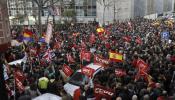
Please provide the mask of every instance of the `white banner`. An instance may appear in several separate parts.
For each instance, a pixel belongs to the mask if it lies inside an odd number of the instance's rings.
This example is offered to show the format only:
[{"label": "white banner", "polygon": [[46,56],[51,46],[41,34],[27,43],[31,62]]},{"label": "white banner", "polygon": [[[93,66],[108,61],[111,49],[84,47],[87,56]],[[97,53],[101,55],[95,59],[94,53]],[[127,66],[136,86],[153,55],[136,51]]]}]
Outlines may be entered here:
[{"label": "white banner", "polygon": [[46,34],[45,39],[46,43],[48,43],[49,45],[50,41],[52,34],[52,29],[53,31],[52,24],[50,23],[48,23]]}]

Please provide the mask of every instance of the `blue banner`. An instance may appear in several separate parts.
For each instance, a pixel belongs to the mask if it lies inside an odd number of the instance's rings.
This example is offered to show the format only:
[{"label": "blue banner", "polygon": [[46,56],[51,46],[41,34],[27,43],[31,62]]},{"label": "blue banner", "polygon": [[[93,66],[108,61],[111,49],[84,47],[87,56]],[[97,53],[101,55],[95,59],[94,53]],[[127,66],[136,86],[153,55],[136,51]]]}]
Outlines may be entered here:
[{"label": "blue banner", "polygon": [[167,40],[169,40],[170,36],[169,32],[162,32],[161,34],[161,38]]}]

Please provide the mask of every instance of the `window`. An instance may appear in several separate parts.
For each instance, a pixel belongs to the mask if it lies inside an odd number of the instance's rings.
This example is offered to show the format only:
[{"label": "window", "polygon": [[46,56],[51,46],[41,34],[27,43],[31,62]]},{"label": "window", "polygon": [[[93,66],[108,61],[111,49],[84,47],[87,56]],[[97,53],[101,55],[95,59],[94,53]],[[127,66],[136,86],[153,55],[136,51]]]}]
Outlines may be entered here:
[{"label": "window", "polygon": [[85,84],[85,82],[88,82],[89,80],[89,78],[80,72],[78,72],[74,74],[69,81],[69,83],[76,85],[81,86]]},{"label": "window", "polygon": [[3,31],[0,31],[0,38],[3,38]]},{"label": "window", "polygon": [[2,26],[2,23],[0,23],[0,31],[3,27]]},{"label": "window", "polygon": [[77,9],[76,11],[76,15],[79,16],[84,16],[84,10],[82,9]]},{"label": "window", "polygon": [[2,20],[2,11],[0,6],[0,20]]}]

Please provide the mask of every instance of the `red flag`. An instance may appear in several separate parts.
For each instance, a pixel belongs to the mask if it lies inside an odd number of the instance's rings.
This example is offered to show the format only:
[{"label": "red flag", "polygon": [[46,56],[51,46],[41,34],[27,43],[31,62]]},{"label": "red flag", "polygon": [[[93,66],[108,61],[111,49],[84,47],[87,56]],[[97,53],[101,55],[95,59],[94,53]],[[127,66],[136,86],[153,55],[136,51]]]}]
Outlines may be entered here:
[{"label": "red flag", "polygon": [[135,80],[137,80],[141,77],[145,77],[143,78],[146,79],[146,82],[148,78],[149,78],[147,73],[148,69],[148,65],[141,59],[138,59],[136,64],[136,68],[138,68],[138,72],[136,76],[135,75]]},{"label": "red flag", "polygon": [[25,76],[24,75],[21,71],[17,70],[18,71],[15,71],[14,75],[16,75],[14,76],[20,80],[20,81],[24,81],[25,80]]},{"label": "red flag", "polygon": [[115,69],[115,72],[116,76],[121,77],[126,75],[126,71],[125,71],[121,69]]},{"label": "red flag", "polygon": [[91,44],[95,43],[96,39],[95,41],[96,38],[94,34],[92,33],[90,36],[89,41]]},{"label": "red flag", "polygon": [[145,75],[145,72],[146,74],[148,70],[148,66],[142,59],[138,59],[137,62],[136,66],[139,70],[140,75]]},{"label": "red flag", "polygon": [[138,36],[135,41],[137,44],[142,44],[142,39]]},{"label": "red flag", "polygon": [[102,98],[106,98],[106,100],[111,100],[114,94],[114,90],[113,90],[109,88],[107,88],[103,86],[96,84],[95,83],[94,90],[94,94],[96,98],[94,99],[97,100],[101,100]]},{"label": "red flag", "polygon": [[83,60],[90,61],[91,59],[91,52],[83,51],[81,51],[80,54],[80,59]]},{"label": "red flag", "polygon": [[129,36],[124,36],[122,37],[125,42],[130,42],[131,41],[131,37]]},{"label": "red flag", "polygon": [[70,63],[74,63],[75,62],[74,58],[70,55],[72,54],[67,53],[67,61]]},{"label": "red flag", "polygon": [[24,73],[22,73],[19,71],[15,71],[14,74],[15,83],[20,92],[23,92],[25,88],[24,87],[22,83],[23,82],[25,78],[23,74]]},{"label": "red flag", "polygon": [[105,43],[105,47],[109,49],[111,47],[110,43],[106,42],[108,43]]},{"label": "red flag", "polygon": [[77,89],[76,89],[74,93],[73,100],[80,100],[81,92],[80,88],[79,88]]},{"label": "red flag", "polygon": [[72,76],[73,71],[69,66],[64,64],[62,70],[65,74],[68,78],[71,74]]},{"label": "red flag", "polygon": [[97,55],[94,55],[94,63],[97,64],[101,65],[103,67],[107,67],[105,66],[109,65],[109,63],[110,63],[108,59],[105,59]]},{"label": "red flag", "polygon": [[87,67],[83,67],[82,69],[81,67],[81,72],[89,77],[92,77],[94,72],[95,72],[95,70]]},{"label": "red flag", "polygon": [[23,92],[25,89],[21,81],[17,78],[15,78],[15,81],[16,85],[20,92]]}]

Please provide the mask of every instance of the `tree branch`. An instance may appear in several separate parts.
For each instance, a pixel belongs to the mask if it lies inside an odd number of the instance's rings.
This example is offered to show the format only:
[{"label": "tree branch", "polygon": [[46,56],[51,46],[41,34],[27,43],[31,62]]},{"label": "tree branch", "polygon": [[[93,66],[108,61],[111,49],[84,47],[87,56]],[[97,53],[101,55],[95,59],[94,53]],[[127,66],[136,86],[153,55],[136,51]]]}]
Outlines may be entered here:
[{"label": "tree branch", "polygon": [[46,0],[43,2],[43,6],[44,5],[50,0]]},{"label": "tree branch", "polygon": [[115,2],[111,1],[106,4],[104,2],[104,6],[108,7],[113,6],[111,5]]},{"label": "tree branch", "polygon": [[98,3],[99,1],[100,5],[102,5],[102,4],[101,0],[97,0]]},{"label": "tree branch", "polygon": [[40,5],[38,1],[39,0],[32,0],[39,6]]},{"label": "tree branch", "polygon": [[52,6],[60,0],[56,0],[56,1],[45,7],[47,8]]}]

